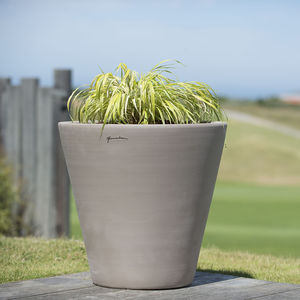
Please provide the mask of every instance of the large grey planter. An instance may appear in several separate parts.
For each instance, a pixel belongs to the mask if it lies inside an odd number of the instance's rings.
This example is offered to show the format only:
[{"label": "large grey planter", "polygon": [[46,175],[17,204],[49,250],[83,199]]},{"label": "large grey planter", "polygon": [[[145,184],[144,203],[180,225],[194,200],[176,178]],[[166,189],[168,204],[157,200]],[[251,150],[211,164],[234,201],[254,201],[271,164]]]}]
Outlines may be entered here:
[{"label": "large grey planter", "polygon": [[100,139],[102,125],[62,122],[58,125],[81,225],[93,282],[98,285],[110,287],[138,289],[162,289],[186,286],[192,282],[195,272],[200,248],[211,201],[225,137],[226,123],[218,122],[207,124],[182,125],[106,125]]}]

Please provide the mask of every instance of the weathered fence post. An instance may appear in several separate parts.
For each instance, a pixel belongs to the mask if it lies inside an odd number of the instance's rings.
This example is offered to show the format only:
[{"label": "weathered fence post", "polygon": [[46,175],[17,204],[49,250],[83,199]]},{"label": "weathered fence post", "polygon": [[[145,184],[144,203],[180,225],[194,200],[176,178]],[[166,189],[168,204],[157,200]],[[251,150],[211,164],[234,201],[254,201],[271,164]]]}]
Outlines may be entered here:
[{"label": "weathered fence post", "polygon": [[68,93],[70,93],[72,86],[71,87],[72,77],[72,71],[67,69],[58,69],[54,70],[54,88],[57,89],[65,91]]},{"label": "weathered fence post", "polygon": [[54,80],[54,88],[40,88],[39,91],[37,109],[37,129],[37,151],[38,155],[37,160],[37,205],[36,218],[39,230],[38,234],[48,237],[65,236],[69,236],[69,204],[70,188],[69,179],[61,146],[59,136],[57,122],[67,120],[66,102],[71,88],[71,71],[67,70],[56,70]]},{"label": "weathered fence post", "polygon": [[59,147],[60,149],[57,127],[57,123],[59,120],[59,111],[61,107],[62,98],[65,98],[67,94],[61,90],[54,90],[51,88],[40,88],[38,96],[37,115],[37,122],[38,126],[37,135],[37,202],[35,219],[37,223],[38,230],[37,234],[47,237],[68,236],[69,230],[69,216],[68,212],[69,198],[69,185],[67,172],[63,172],[65,167],[65,163],[61,161]]},{"label": "weathered fence post", "polygon": [[[13,171],[14,186],[16,191],[20,190],[21,162],[21,147],[22,149],[21,140],[21,100],[21,86],[10,86],[8,80],[5,89],[1,94],[1,124],[2,142],[1,147],[8,163],[12,167]],[[20,224],[24,211],[22,203],[13,203],[11,208],[12,210],[12,216],[14,219],[16,227],[18,234],[22,234]]]},{"label": "weathered fence post", "polygon": [[72,86],[71,70],[58,69],[54,71],[54,88],[65,93],[63,96],[58,98],[58,102],[56,106],[55,119],[55,139],[56,137],[55,145],[57,146],[56,151],[56,163],[57,167],[56,180],[56,184],[57,188],[56,193],[56,211],[57,221],[56,230],[58,235],[69,235],[70,209],[69,211],[70,201],[70,187],[69,178],[66,166],[63,152],[59,136],[58,128],[57,123],[60,121],[64,121],[69,119],[67,108],[67,100],[71,91]]},{"label": "weathered fence post", "polygon": [[21,109],[21,86],[11,86],[7,84],[5,89],[2,94],[1,105],[1,112],[2,116],[1,119],[2,143],[3,149],[9,163],[13,168],[14,182],[18,188],[21,171]]},{"label": "weathered fence post", "polygon": [[10,78],[0,78],[0,146],[2,149],[4,142],[4,137],[5,119],[6,121],[5,115],[6,109],[5,102],[5,98],[3,101],[3,95],[5,91],[10,85]]},{"label": "weathered fence post", "polygon": [[[38,79],[34,78],[26,78],[21,80],[21,100],[22,114],[21,118],[22,122],[22,143],[21,168],[22,188],[23,196],[26,200],[26,209],[24,217],[25,225],[35,233],[36,229],[34,218],[36,206],[36,175],[37,153],[37,109],[36,111],[38,87],[39,84]],[[28,233],[26,229],[24,234]]]},{"label": "weathered fence post", "polygon": [[56,190],[54,175],[55,177],[55,155],[54,151],[55,147],[54,143],[53,118],[53,107],[54,105],[50,88],[40,88],[38,92],[37,103],[37,180],[36,184],[37,188],[37,199],[35,215],[37,230],[36,234],[46,237],[56,237],[56,231],[55,227],[56,223],[55,196],[55,188]]}]

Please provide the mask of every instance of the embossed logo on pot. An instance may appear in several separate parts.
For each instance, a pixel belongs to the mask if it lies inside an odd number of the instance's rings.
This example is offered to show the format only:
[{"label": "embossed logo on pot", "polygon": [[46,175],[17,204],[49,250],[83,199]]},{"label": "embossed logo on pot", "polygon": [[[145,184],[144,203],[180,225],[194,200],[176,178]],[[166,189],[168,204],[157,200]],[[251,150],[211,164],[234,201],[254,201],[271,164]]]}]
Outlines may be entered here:
[{"label": "embossed logo on pot", "polygon": [[126,137],[119,136],[115,137],[109,136],[106,138],[107,143],[115,142],[126,141],[129,139]]}]

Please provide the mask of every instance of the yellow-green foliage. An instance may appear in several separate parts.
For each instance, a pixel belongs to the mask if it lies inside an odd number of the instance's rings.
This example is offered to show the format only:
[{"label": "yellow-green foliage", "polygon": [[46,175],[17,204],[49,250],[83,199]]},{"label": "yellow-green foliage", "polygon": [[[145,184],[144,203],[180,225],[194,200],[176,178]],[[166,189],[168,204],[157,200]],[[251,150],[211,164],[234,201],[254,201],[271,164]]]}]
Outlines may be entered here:
[{"label": "yellow-green foliage", "polygon": [[84,123],[90,122],[95,123],[150,124],[182,124],[208,122],[221,119],[222,115],[220,109],[217,98],[214,92],[208,85],[198,82],[179,82],[167,77],[162,74],[171,73],[172,64],[168,64],[164,61],[150,70],[148,73],[140,75],[136,72],[127,68],[124,63],[119,64],[116,70],[116,74],[108,73],[103,72],[95,77],[89,87],[83,90],[76,89],[69,98],[68,105],[68,109],[72,120]]}]

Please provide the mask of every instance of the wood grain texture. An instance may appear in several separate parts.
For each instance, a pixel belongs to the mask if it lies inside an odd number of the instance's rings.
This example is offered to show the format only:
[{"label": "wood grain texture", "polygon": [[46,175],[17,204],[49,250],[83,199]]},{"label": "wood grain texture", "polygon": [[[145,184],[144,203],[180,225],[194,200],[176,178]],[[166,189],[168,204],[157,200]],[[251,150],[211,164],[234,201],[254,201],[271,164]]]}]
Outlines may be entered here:
[{"label": "wood grain texture", "polygon": [[26,208],[24,216],[25,225],[23,234],[31,234],[35,232],[34,214],[36,202],[36,173],[37,143],[37,137],[36,133],[37,129],[37,109],[36,109],[38,86],[38,79],[34,78],[24,78],[21,82],[21,98],[18,100],[21,101],[21,117],[22,123],[21,130],[22,134],[21,143],[21,167],[22,189],[23,198],[26,199]]},{"label": "wood grain texture", "polygon": [[201,272],[196,272],[194,280],[191,286],[183,288],[167,290],[136,290],[114,289],[96,286],[92,284],[89,273],[84,272],[75,274],[65,275],[55,277],[17,282],[0,285],[0,299],[136,299],[140,300],[145,299],[157,299],[161,300],[182,299],[212,299],[216,300],[220,299],[262,299],[266,300],[273,299],[300,299],[300,285],[296,285],[284,283],[278,283],[215,273]]},{"label": "wood grain texture", "polygon": [[68,120],[68,115],[66,104],[71,88],[71,70],[54,70],[54,87],[45,88],[39,86],[38,78],[23,78],[19,86],[11,86],[9,78],[0,78],[0,146],[5,154],[9,163],[13,169],[16,188],[21,189],[21,199],[24,206],[24,217],[22,235],[31,234],[37,236],[50,237],[69,236],[69,212],[70,184],[59,136],[57,122]]},{"label": "wood grain texture", "polygon": [[[11,82],[10,78],[0,78],[0,146],[2,149],[3,145],[4,141],[3,142],[4,136],[4,130],[6,118],[5,113],[6,115],[6,109],[5,100],[3,100],[3,95],[8,87],[9,87]],[[0,150],[1,152],[1,149]]]},{"label": "wood grain texture", "polygon": [[14,172],[14,179],[16,184],[18,184],[20,178],[21,172],[21,159],[22,161],[21,142],[22,126],[21,119],[21,104],[20,100],[21,94],[21,87],[17,86],[8,86],[2,95],[3,113],[3,132],[4,152],[8,160],[9,164],[13,167]]}]

